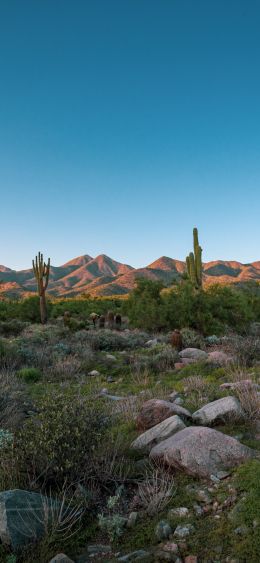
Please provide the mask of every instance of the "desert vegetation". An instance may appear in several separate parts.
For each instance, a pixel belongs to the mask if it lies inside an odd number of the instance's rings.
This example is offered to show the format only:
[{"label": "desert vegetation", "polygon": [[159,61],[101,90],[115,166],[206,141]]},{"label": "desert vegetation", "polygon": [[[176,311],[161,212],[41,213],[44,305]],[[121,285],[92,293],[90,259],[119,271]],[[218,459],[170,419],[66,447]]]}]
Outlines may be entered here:
[{"label": "desert vegetation", "polygon": [[40,254],[35,263],[35,275],[39,277],[39,295],[20,300],[1,299],[0,304],[0,484],[0,560],[6,563],[19,563],[59,561],[151,561],[202,562],[259,561],[260,391],[260,288],[255,282],[234,286],[202,286],[201,250],[196,229],[194,235],[194,254],[189,255],[188,274],[179,282],[169,287],[141,278],[127,299],[99,298],[55,299],[47,298],[48,268]]}]

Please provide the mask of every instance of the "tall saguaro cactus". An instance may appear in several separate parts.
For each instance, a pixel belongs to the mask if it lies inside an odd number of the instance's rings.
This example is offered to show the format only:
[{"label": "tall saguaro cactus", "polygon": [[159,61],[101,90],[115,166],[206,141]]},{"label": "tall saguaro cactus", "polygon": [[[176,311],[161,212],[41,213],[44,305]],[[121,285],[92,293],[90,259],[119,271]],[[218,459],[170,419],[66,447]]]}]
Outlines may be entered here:
[{"label": "tall saguaro cactus", "polygon": [[44,324],[47,322],[47,310],[45,293],[48,285],[50,268],[50,257],[46,265],[43,259],[43,254],[39,252],[38,254],[32,262],[34,274],[37,282],[39,298],[40,298],[40,311],[41,323]]},{"label": "tall saguaro cactus", "polygon": [[189,254],[186,259],[187,269],[188,274],[189,278],[194,286],[198,289],[202,287],[202,249],[199,244],[198,235],[198,229],[194,227],[193,232],[193,239],[194,251]]}]

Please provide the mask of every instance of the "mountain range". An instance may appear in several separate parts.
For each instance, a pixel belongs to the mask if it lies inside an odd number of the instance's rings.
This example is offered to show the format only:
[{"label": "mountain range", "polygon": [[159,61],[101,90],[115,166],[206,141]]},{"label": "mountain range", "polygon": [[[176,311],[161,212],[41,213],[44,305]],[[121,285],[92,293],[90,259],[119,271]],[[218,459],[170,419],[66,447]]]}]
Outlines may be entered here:
[{"label": "mountain range", "polygon": [[[167,285],[179,280],[186,269],[185,262],[164,256],[145,267],[136,269],[129,265],[118,262],[103,254],[93,258],[88,255],[80,256],[58,267],[51,266],[48,289],[49,295],[60,297],[73,297],[85,293],[95,296],[127,295],[133,288],[137,277],[143,277],[152,280],[158,280]],[[224,261],[218,260],[203,264],[203,275],[205,283],[222,283],[227,284],[237,282],[241,283],[251,280],[260,281],[260,260],[246,265],[236,261]],[[36,291],[36,284],[32,269],[17,271],[4,266],[0,266],[0,295],[10,297],[27,296]]]}]

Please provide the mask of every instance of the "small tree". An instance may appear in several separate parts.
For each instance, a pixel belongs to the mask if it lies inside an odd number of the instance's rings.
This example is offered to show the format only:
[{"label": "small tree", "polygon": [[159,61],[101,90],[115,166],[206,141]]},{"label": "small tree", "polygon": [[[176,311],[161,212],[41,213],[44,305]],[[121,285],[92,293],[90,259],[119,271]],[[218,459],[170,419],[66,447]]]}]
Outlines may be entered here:
[{"label": "small tree", "polygon": [[43,254],[39,252],[38,254],[32,262],[34,274],[37,282],[39,299],[40,299],[40,311],[41,323],[44,324],[47,322],[47,312],[46,297],[45,295],[48,284],[49,279],[50,263],[50,257],[47,264],[43,261]]}]

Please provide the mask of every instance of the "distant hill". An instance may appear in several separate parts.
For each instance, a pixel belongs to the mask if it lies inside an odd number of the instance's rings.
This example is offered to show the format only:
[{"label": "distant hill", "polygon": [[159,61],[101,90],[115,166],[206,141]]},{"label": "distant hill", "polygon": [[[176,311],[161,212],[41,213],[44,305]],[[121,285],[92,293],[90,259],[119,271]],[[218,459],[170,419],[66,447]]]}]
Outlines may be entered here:
[{"label": "distant hill", "polygon": [[[93,258],[87,254],[73,259],[59,267],[51,266],[48,293],[53,296],[71,297],[86,293],[95,296],[126,295],[134,288],[136,277],[144,277],[151,280],[160,281],[167,285],[179,280],[187,268],[184,262],[164,256],[143,268],[135,269],[129,265],[118,262],[103,254]],[[251,280],[260,281],[260,260],[246,265],[236,261],[224,261],[218,260],[203,264],[203,275],[205,284],[220,283],[241,283]],[[12,298],[18,296],[29,295],[37,290],[32,269],[16,271],[0,264],[0,296],[4,295]]]}]

